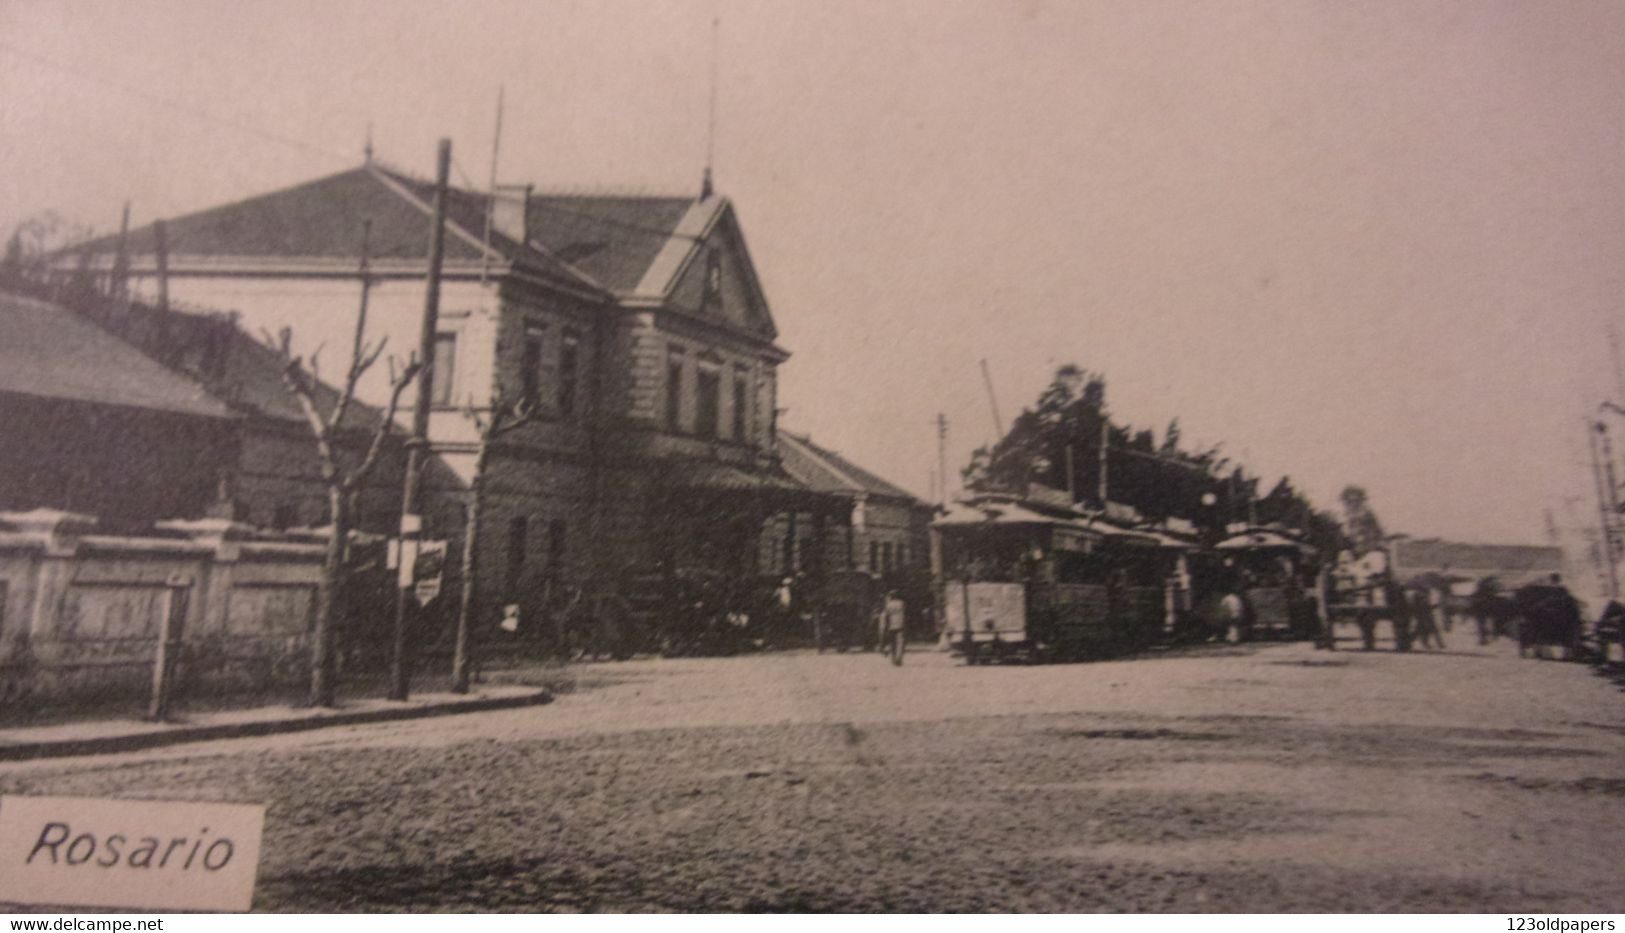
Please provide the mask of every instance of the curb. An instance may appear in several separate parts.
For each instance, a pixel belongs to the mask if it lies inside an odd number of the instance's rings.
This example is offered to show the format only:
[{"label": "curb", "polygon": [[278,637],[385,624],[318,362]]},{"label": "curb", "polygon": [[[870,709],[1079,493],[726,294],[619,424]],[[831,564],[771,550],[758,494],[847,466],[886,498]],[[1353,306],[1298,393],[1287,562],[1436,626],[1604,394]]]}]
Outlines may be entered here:
[{"label": "curb", "polygon": [[168,730],[113,736],[0,744],[0,761],[19,761],[133,751],[187,743],[308,731],[330,727],[417,719],[524,707],[552,703],[552,692],[543,688],[534,693],[423,706],[386,708],[292,718],[212,725],[183,726]]}]

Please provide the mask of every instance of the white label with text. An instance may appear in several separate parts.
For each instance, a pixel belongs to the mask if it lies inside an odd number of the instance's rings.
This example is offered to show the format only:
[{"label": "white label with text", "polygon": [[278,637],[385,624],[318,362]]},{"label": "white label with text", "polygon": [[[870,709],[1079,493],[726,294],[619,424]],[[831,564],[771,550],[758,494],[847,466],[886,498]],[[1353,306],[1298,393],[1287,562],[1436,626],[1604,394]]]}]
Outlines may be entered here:
[{"label": "white label with text", "polygon": [[264,808],[260,805],[0,795],[0,901],[45,905],[246,912],[250,907],[259,857]]}]

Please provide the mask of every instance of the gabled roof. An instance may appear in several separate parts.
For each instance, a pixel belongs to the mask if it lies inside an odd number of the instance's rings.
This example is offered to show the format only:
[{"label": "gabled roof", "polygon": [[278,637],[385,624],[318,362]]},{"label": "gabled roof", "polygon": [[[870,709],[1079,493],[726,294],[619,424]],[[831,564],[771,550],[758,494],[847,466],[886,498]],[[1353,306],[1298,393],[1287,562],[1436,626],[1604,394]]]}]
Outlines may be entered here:
[{"label": "gabled roof", "polygon": [[[503,262],[554,283],[627,298],[662,299],[730,205],[725,198],[552,194],[533,194],[528,213],[529,242],[523,244],[493,229],[488,253],[482,244],[489,194],[450,186],[448,190],[445,253],[448,263]],[[270,193],[166,220],[166,238],[172,266],[181,267],[183,259],[234,260],[323,260],[332,263],[355,262],[359,257],[362,220],[371,220],[370,254],[377,263],[426,261],[434,183],[371,163]],[[130,231],[129,248],[133,257],[151,257],[157,244],[153,225]],[[63,252],[65,262],[86,250],[109,257],[118,245],[116,236],[106,236]]]},{"label": "gabled roof", "polygon": [[785,471],[799,481],[816,491],[851,496],[876,496],[916,502],[915,497],[901,488],[856,465],[839,454],[813,443],[810,438],[780,430],[778,434],[778,449]]},{"label": "gabled roof", "polygon": [[203,386],[172,371],[91,322],[59,305],[0,291],[0,392],[45,398],[156,410],[201,417],[233,418],[232,411],[206,391]]},{"label": "gabled roof", "polygon": [[[369,254],[377,264],[426,262],[429,250],[429,219],[432,215],[432,185],[370,163],[360,167],[273,192],[166,220],[166,240],[172,268],[180,271],[189,259],[212,260],[217,266],[231,260],[253,262],[263,271],[275,271],[275,260],[326,262],[340,264],[358,262],[364,221],[370,221]],[[451,189],[448,193],[445,257],[448,264],[481,262],[482,257],[511,265],[558,285],[602,292],[591,279],[545,251],[493,233],[489,253],[482,245],[486,195]],[[129,249],[132,257],[151,257],[157,249],[154,224],[129,231]],[[117,249],[117,236],[106,236],[63,251],[66,258],[88,251],[107,256]],[[150,269],[151,260],[132,264]]]}]

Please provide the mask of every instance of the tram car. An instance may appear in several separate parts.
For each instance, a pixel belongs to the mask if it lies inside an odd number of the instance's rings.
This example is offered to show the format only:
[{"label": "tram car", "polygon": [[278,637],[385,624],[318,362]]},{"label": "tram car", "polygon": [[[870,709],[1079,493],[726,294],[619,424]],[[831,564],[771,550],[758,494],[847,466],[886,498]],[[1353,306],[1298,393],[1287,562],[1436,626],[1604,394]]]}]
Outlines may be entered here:
[{"label": "tram car", "polygon": [[1058,660],[1105,656],[1142,648],[1162,638],[1169,614],[1169,583],[1178,553],[1156,535],[1117,526],[1073,509],[1010,497],[984,496],[962,503],[932,525],[935,564],[939,574],[944,636],[972,664],[1001,659]]},{"label": "tram car", "polygon": [[1241,595],[1248,609],[1248,622],[1242,636],[1251,639],[1295,639],[1311,637],[1319,627],[1316,603],[1318,566],[1315,549],[1281,526],[1230,525],[1227,536],[1215,545],[1208,559],[1202,589],[1209,604],[1231,590]]}]

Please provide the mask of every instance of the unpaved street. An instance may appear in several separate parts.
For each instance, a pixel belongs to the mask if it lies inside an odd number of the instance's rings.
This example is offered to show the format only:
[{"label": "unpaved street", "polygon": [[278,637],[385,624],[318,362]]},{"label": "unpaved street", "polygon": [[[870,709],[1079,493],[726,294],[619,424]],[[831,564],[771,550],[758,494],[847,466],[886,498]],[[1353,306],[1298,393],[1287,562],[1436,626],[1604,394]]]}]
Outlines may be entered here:
[{"label": "unpaved street", "polygon": [[258,909],[746,910],[1621,911],[1625,902],[1625,694],[1582,665],[1518,660],[1508,644],[1472,649],[1458,630],[1450,653],[1317,652],[1304,645],[1213,647],[1131,660],[1041,667],[967,668],[936,652],[914,652],[900,670],[871,655],[795,655],[581,665],[578,689],[545,707],[0,767],[0,792],[223,800],[268,803]]}]

